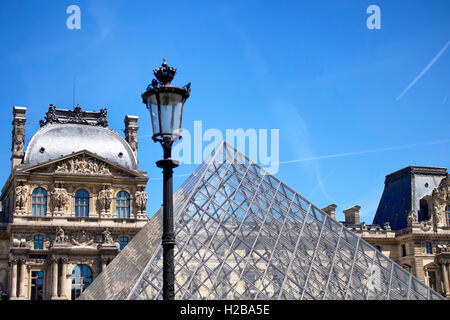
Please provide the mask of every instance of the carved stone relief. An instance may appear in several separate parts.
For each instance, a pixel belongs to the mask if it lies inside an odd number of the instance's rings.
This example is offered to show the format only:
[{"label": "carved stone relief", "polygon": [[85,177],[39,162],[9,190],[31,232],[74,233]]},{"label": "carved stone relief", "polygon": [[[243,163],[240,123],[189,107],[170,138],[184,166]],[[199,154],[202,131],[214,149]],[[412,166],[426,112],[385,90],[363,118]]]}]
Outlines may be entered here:
[{"label": "carved stone relief", "polygon": [[431,195],[423,198],[428,200],[429,207],[432,209],[432,223],[434,228],[446,226],[445,211],[445,207],[450,204],[450,181],[449,177],[445,177],[447,178],[442,179],[438,187],[434,189]]},{"label": "carved stone relief", "polygon": [[79,246],[92,246],[94,243],[95,242],[94,237],[92,234],[85,232],[87,231],[81,230],[83,231],[77,232],[71,235],[71,241],[72,245]]},{"label": "carved stone relief", "polygon": [[83,155],[83,156],[71,158],[63,161],[59,162],[56,168],[55,173],[63,173],[86,174],[107,175],[111,175],[111,172],[107,164],[94,158]]}]

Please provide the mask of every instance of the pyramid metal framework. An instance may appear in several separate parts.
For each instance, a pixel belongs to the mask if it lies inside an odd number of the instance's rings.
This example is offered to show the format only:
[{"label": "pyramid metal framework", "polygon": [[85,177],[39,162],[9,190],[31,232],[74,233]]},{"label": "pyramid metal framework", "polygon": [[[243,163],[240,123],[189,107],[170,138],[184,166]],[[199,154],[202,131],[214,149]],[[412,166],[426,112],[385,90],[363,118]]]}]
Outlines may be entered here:
[{"label": "pyramid metal framework", "polygon": [[[175,287],[176,299],[344,299],[444,299],[397,264],[382,254],[375,248],[354,234],[279,180],[223,141],[213,153],[184,183],[174,195],[174,209],[176,240],[175,259]],[[124,258],[128,253],[125,248],[118,256],[116,266],[108,267],[82,295],[82,299],[162,299],[162,247],[153,240],[161,237],[161,209],[152,219],[156,219],[152,226],[144,228],[140,233],[152,234],[152,243],[145,266],[140,267]],[[128,274],[126,282],[115,277],[114,270],[118,270],[130,268],[141,270],[138,274]],[[134,253],[138,254],[144,238],[136,236],[129,244]],[[109,295],[104,294],[109,289]]]}]

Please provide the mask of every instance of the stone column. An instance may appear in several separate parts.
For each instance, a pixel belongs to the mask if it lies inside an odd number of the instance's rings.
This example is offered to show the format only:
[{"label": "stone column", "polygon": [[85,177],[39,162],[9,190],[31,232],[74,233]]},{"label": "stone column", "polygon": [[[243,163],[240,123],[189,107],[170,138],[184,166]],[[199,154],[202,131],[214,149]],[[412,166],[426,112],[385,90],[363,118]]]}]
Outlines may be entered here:
[{"label": "stone column", "polygon": [[16,299],[17,297],[17,266],[18,260],[13,258],[9,262],[11,267],[10,292],[10,299]]},{"label": "stone column", "polygon": [[442,282],[440,268],[440,266],[439,263],[437,269],[435,269],[436,283],[436,290],[437,292],[442,294],[443,293],[443,289],[441,284]]},{"label": "stone column", "polygon": [[66,279],[67,267],[68,259],[66,258],[61,258],[61,266],[60,285],[60,297],[63,298],[67,298],[66,293]]},{"label": "stone column", "polygon": [[441,267],[443,283],[443,292],[444,296],[450,296],[449,281],[447,268],[447,264],[444,262],[442,262]]},{"label": "stone column", "polygon": [[20,271],[19,290],[19,298],[23,298],[22,299],[26,298],[25,291],[25,282],[26,264],[26,260],[24,259],[20,259]]},{"label": "stone column", "polygon": [[58,291],[57,293],[58,283],[58,263],[57,258],[53,258],[49,261],[51,262],[52,278],[52,284],[51,299],[54,299],[58,297]]}]

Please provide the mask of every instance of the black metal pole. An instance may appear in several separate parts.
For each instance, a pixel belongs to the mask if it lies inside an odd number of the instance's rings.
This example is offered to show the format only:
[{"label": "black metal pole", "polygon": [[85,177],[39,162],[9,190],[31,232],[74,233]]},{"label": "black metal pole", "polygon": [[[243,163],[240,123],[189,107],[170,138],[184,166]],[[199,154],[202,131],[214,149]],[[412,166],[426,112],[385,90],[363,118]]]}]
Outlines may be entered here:
[{"label": "black metal pole", "polygon": [[163,300],[174,300],[175,296],[174,287],[175,278],[174,255],[175,237],[174,230],[173,207],[173,169],[179,165],[178,161],[172,160],[171,157],[171,149],[172,145],[171,143],[167,144],[163,142],[162,144],[164,151],[164,160],[157,161],[156,163],[158,167],[163,169],[163,233],[162,237],[163,255]]}]

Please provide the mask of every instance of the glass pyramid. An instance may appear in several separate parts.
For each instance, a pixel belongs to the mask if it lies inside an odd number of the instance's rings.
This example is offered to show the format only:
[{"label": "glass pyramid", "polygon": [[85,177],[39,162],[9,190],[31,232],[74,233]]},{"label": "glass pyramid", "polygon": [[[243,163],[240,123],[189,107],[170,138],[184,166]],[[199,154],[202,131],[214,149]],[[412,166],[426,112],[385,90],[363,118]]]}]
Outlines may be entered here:
[{"label": "glass pyramid", "polygon": [[[444,299],[440,295],[422,283],[405,270],[294,191],[229,145],[223,141],[208,159],[197,169],[174,194],[174,209],[176,240],[175,257],[175,287],[176,299],[343,299]],[[162,248],[160,244],[161,234],[162,209],[151,220],[82,295],[80,299],[162,299]],[[140,256],[141,260],[131,259],[134,254]]]}]

